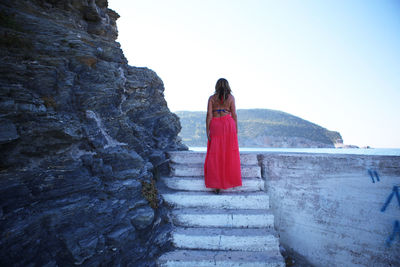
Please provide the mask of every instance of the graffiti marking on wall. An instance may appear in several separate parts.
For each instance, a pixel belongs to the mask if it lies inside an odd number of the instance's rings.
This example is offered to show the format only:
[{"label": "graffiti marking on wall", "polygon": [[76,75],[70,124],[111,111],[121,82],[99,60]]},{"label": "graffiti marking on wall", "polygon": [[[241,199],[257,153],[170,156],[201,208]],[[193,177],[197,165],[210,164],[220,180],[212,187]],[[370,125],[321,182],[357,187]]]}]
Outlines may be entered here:
[{"label": "graffiti marking on wall", "polygon": [[384,212],[390,203],[393,197],[393,196],[397,196],[396,197],[400,208],[400,199],[399,190],[399,186],[393,186],[393,189],[391,193],[388,197],[386,201],[381,210],[381,212]]},{"label": "graffiti marking on wall", "polygon": [[368,172],[371,178],[373,183],[375,183],[374,176],[376,179],[378,183],[380,180],[379,176],[377,171],[375,170],[368,169]]},{"label": "graffiti marking on wall", "polygon": [[[392,192],[390,194],[386,200],[386,201],[381,209],[381,212],[384,212],[387,208],[391,202],[394,196],[396,196],[397,201],[400,208],[400,201],[399,186],[393,186]],[[398,235],[400,240],[400,224],[398,220],[395,220],[392,233],[388,238],[386,241],[386,246],[389,247],[390,247],[396,236]]]},{"label": "graffiti marking on wall", "polygon": [[398,234],[400,240],[400,224],[398,220],[395,220],[394,225],[393,232],[386,241],[387,248],[388,247],[390,247],[397,234]]}]

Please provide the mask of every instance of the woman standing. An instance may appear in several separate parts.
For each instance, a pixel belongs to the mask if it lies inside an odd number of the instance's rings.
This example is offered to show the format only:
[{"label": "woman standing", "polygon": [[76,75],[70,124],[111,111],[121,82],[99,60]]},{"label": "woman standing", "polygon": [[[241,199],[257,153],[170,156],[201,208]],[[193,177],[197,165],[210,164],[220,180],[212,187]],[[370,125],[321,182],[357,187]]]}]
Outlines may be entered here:
[{"label": "woman standing", "polygon": [[222,78],[217,81],[215,88],[215,93],[209,97],[207,110],[206,125],[206,131],[208,140],[206,157],[204,165],[205,184],[207,188],[214,188],[217,195],[220,189],[226,189],[242,185],[239,150],[237,135],[237,117],[236,113],[235,100],[232,94],[228,81]]}]

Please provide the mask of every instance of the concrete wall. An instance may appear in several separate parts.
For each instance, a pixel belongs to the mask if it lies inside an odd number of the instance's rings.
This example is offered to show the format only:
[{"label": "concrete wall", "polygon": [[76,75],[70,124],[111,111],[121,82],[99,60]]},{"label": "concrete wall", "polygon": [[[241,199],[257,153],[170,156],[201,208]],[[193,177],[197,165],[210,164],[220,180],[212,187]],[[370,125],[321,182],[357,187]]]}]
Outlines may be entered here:
[{"label": "concrete wall", "polygon": [[[380,211],[395,185],[400,186],[400,156],[375,156],[330,154],[282,153],[265,153],[259,156],[262,167],[263,176],[266,180],[271,204],[275,217],[275,226],[280,234],[280,243],[305,257],[309,262],[316,266],[400,266],[400,231],[389,248],[385,242],[394,230],[394,224],[396,220],[400,221],[400,207],[396,197],[393,197],[385,212]],[[373,183],[368,170],[376,171],[381,181]]]}]

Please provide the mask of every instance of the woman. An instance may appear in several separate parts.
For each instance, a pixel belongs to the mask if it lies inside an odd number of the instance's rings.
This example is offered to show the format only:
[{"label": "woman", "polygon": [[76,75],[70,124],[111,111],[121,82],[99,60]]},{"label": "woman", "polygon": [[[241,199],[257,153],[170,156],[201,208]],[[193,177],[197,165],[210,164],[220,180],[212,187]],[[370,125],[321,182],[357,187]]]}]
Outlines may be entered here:
[{"label": "woman", "polygon": [[222,78],[217,81],[215,88],[215,93],[209,97],[207,110],[206,125],[206,131],[208,140],[206,157],[204,165],[205,184],[207,188],[214,188],[217,195],[221,189],[226,189],[242,185],[240,163],[240,159],[238,147],[237,130],[237,117],[236,113],[235,100],[232,94],[228,81]]}]

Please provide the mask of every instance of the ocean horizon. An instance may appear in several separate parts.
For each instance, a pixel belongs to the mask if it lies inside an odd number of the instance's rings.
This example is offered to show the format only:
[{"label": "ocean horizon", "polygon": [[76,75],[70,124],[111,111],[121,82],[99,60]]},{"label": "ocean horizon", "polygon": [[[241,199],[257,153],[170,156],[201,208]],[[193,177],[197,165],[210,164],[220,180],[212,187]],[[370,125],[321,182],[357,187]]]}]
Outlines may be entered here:
[{"label": "ocean horizon", "polygon": [[[239,152],[280,152],[280,153],[284,152],[291,153],[317,153],[340,154],[344,154],[365,155],[373,155],[396,156],[400,156],[400,148],[267,148],[245,147],[239,147]],[[189,150],[197,152],[207,152],[207,147],[189,147]]]}]

